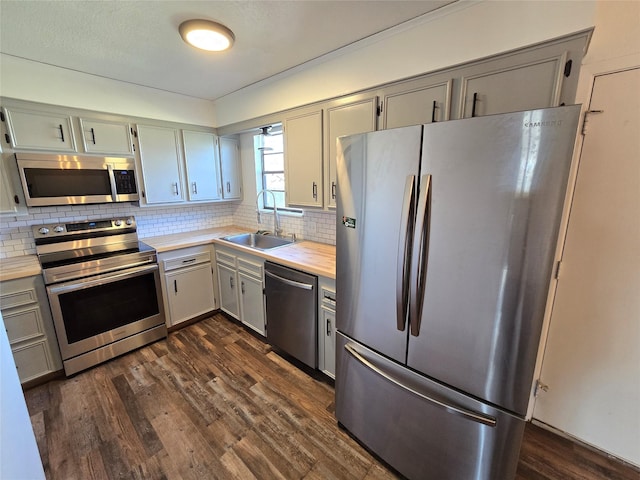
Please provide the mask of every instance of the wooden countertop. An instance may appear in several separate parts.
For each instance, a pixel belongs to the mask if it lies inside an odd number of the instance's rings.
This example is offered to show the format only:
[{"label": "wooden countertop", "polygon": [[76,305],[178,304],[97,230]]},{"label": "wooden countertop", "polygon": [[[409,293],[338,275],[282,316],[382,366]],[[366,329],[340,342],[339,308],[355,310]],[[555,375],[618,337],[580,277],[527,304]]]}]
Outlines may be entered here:
[{"label": "wooden countertop", "polygon": [[305,271],[313,274],[335,279],[335,246],[309,241],[300,241],[293,244],[264,251],[238,245],[222,240],[222,237],[239,233],[246,233],[250,231],[242,227],[228,226],[188,232],[142,238],[141,240],[153,247],[160,253],[177,249],[200,245],[204,245],[212,243],[254,255],[287,266]]},{"label": "wooden countertop", "polygon": [[33,276],[40,275],[42,271],[40,264],[36,255],[26,255],[17,257],[0,259],[0,281],[4,281]]}]

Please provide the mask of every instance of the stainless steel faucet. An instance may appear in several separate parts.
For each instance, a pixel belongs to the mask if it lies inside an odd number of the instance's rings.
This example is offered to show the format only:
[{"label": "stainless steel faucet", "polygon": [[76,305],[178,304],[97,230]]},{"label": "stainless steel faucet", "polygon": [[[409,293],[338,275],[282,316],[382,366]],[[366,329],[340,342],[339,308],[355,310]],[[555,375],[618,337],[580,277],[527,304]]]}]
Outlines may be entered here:
[{"label": "stainless steel faucet", "polygon": [[263,189],[258,192],[256,199],[256,208],[258,224],[262,224],[260,211],[259,204],[260,195],[264,193],[270,193],[272,197],[273,201],[274,213],[274,235],[281,236],[283,231],[280,226],[279,216],[276,204],[276,199],[275,195],[272,191],[267,189]]}]

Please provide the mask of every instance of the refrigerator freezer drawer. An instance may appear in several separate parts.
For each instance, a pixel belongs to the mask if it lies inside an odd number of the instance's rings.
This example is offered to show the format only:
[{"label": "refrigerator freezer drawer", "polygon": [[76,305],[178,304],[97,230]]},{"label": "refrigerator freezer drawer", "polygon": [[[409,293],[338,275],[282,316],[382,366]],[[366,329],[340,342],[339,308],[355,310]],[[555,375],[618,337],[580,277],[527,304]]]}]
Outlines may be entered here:
[{"label": "refrigerator freezer drawer", "polygon": [[336,415],[339,422],[366,446],[408,479],[458,480],[508,480],[514,478],[525,424],[524,420],[445,387],[375,353],[338,332],[337,336]]}]

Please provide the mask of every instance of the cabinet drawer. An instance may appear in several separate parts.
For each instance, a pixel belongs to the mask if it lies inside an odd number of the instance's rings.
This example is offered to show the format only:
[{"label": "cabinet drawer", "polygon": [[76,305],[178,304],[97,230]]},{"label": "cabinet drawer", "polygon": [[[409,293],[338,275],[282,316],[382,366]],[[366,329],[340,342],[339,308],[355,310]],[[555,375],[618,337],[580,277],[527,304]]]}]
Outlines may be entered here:
[{"label": "cabinet drawer", "polygon": [[42,321],[39,307],[37,306],[19,311],[3,312],[3,317],[8,337],[11,344],[43,336],[44,334],[42,326]]},{"label": "cabinet drawer", "polygon": [[48,373],[52,370],[47,351],[46,341],[43,341],[13,350],[13,354],[21,384]]},{"label": "cabinet drawer", "polygon": [[34,289],[29,289],[21,291],[8,293],[4,293],[0,295],[0,308],[5,309],[19,306],[26,305],[33,303],[37,303],[37,297],[36,293]]},{"label": "cabinet drawer", "polygon": [[321,300],[323,307],[335,310],[336,304],[336,295],[335,291],[329,288],[325,287],[321,287]]},{"label": "cabinet drawer", "polygon": [[238,270],[262,280],[263,276],[263,263],[259,263],[253,262],[243,258],[238,258]]},{"label": "cabinet drawer", "polygon": [[217,262],[226,264],[232,267],[235,267],[235,264],[236,256],[222,251],[216,250],[216,260]]},{"label": "cabinet drawer", "polygon": [[163,264],[165,271],[170,271],[175,269],[199,264],[209,262],[211,261],[211,257],[209,251],[203,252],[182,256],[175,258],[164,260]]}]

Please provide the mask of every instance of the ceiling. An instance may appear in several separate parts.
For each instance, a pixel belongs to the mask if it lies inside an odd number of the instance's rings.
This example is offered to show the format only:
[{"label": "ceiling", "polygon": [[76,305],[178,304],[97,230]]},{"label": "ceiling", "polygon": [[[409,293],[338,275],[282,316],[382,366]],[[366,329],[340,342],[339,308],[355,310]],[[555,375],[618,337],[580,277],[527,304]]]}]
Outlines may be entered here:
[{"label": "ceiling", "polygon": [[[186,1],[138,0],[28,1],[0,0],[0,53],[103,77],[209,100],[213,100],[270,77],[434,10],[456,0],[360,0],[356,1],[306,0]],[[200,51],[185,44],[177,32],[181,21],[194,18],[208,19],[224,24],[235,33],[236,41],[231,51],[219,53]]]}]

